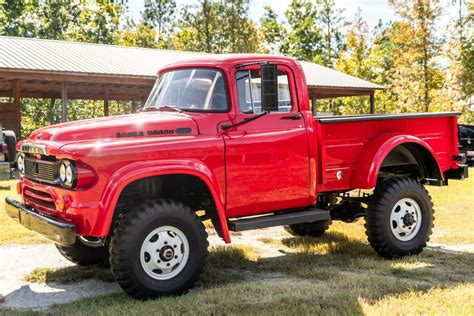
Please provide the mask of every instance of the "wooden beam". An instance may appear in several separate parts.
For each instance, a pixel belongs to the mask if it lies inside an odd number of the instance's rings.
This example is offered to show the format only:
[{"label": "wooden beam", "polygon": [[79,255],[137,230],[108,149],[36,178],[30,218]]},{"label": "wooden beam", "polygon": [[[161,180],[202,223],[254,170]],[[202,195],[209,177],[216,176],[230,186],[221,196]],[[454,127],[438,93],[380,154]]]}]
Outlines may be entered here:
[{"label": "wooden beam", "polygon": [[133,100],[132,101],[132,106],[131,111],[132,113],[136,113],[137,111],[137,101]]},{"label": "wooden beam", "polygon": [[14,80],[31,80],[54,81],[64,81],[73,82],[71,81],[81,82],[102,83],[106,82],[110,84],[129,84],[149,86],[153,86],[156,80],[156,76],[146,76],[124,75],[97,74],[85,73],[63,72],[46,71],[38,70],[33,71],[19,70],[0,69],[0,78]]},{"label": "wooden beam", "polygon": [[[50,99],[52,98],[57,99],[61,99],[61,91],[44,91],[26,92],[22,90],[22,98]],[[129,101],[133,100],[140,101],[144,101],[147,99],[148,93],[144,93],[140,95],[134,94],[135,95],[124,94],[125,92],[120,93],[122,94],[114,94],[111,92],[109,96],[109,101]],[[68,90],[68,100],[78,99],[83,100],[103,100],[103,91],[100,95],[88,94],[84,92],[80,92],[74,93]],[[0,90],[0,97],[13,97],[13,91],[4,91]]]},{"label": "wooden beam", "polygon": [[68,112],[67,103],[68,99],[67,92],[67,83],[65,82],[62,83],[61,98],[62,102],[61,103],[61,122],[67,122],[68,118]]},{"label": "wooden beam", "polygon": [[104,90],[104,99],[103,103],[104,111],[104,116],[109,116],[109,91],[108,87],[105,87]]},{"label": "wooden beam", "polygon": [[14,93],[13,91],[14,99],[14,104],[16,117],[17,119],[15,132],[19,138],[21,134],[21,86],[19,81],[14,82]]},{"label": "wooden beam", "polygon": [[374,93],[373,91],[370,95],[370,114],[374,114],[375,112]]},{"label": "wooden beam", "polygon": [[317,100],[316,95],[312,94],[311,97],[311,108],[313,116],[316,114],[317,110],[317,104],[316,106]]}]

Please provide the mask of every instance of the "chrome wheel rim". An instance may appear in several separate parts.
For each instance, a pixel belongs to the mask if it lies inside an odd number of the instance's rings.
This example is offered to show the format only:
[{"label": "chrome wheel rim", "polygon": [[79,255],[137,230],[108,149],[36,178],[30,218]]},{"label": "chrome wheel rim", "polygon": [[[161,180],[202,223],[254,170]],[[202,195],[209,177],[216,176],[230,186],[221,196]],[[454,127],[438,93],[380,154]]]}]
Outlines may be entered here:
[{"label": "chrome wheel rim", "polygon": [[151,278],[158,280],[167,280],[176,276],[184,269],[189,257],[189,243],[184,233],[178,228],[171,226],[163,226],[155,229],[145,238],[142,244],[140,252],[140,261],[143,269]]},{"label": "chrome wheel rim", "polygon": [[410,241],[416,236],[420,229],[422,220],[421,210],[417,202],[410,198],[403,198],[397,202],[394,206],[391,211],[390,220],[390,225],[392,234],[400,241]]}]

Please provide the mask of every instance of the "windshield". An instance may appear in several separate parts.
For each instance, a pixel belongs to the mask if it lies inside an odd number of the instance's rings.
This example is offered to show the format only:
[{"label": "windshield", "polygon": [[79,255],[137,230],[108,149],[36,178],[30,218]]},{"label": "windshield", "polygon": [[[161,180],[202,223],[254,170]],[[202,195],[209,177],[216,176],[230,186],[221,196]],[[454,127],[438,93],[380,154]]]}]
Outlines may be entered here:
[{"label": "windshield", "polygon": [[228,102],[224,77],[220,71],[200,68],[201,69],[184,69],[166,72],[160,75],[155,84],[145,105],[145,109],[149,108],[174,107],[187,111],[198,111],[221,112],[227,111],[228,107]]}]

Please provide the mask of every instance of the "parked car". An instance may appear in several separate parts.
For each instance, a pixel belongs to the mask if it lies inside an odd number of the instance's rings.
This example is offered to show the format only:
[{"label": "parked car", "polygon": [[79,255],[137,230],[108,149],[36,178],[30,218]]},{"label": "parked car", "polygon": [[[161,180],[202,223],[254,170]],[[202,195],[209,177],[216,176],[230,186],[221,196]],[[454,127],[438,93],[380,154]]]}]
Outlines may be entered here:
[{"label": "parked car", "polygon": [[0,172],[11,172],[11,169],[15,166],[17,153],[16,149],[16,145],[17,141],[16,136],[14,132],[10,130],[4,130],[0,123],[0,144],[1,148],[0,161]]},{"label": "parked car", "polygon": [[[230,231],[241,231],[283,225],[292,235],[318,237],[326,231],[333,219],[349,222],[365,216],[368,239],[374,250],[384,257],[393,258],[421,253],[430,237],[434,220],[432,201],[424,185],[446,186],[449,179],[463,179],[469,170],[458,160],[457,113],[425,113],[401,115],[377,115],[313,117],[309,104],[309,93],[301,66],[295,59],[265,55],[226,55],[172,64],[160,70],[157,81],[141,113],[59,124],[37,130],[19,144],[18,168],[22,174],[17,190],[23,200],[6,197],[6,212],[26,227],[54,241],[60,253],[71,261],[81,265],[88,265],[109,260],[114,276],[125,292],[138,299],[186,292],[198,279],[208,254],[207,234],[202,221],[210,218],[218,235],[227,243],[231,242]],[[375,188],[373,195],[349,195],[351,191]]]},{"label": "parked car", "polygon": [[474,166],[474,125],[459,125],[459,149],[460,153],[464,153],[466,157],[466,163],[470,166]]}]

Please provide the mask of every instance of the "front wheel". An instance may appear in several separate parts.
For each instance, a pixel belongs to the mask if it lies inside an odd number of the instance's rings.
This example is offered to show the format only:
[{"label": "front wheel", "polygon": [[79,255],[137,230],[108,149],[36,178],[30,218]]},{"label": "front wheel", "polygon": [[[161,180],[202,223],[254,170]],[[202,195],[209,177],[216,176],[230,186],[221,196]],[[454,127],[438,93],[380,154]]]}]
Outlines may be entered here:
[{"label": "front wheel", "polygon": [[180,202],[172,200],[161,199],[144,202],[131,212],[118,224],[111,242],[111,265],[113,274],[125,292],[135,298],[150,298],[164,295],[181,294],[191,288],[200,275],[208,253],[207,233],[199,217],[186,206]]},{"label": "front wheel", "polygon": [[379,185],[376,189],[373,197],[366,211],[366,222],[365,227],[369,242],[376,252],[385,257],[390,258],[395,258],[404,256],[417,254],[421,252],[429,240],[432,230],[434,217],[431,198],[425,188],[417,181],[413,179],[405,177],[398,177],[387,180]]}]

